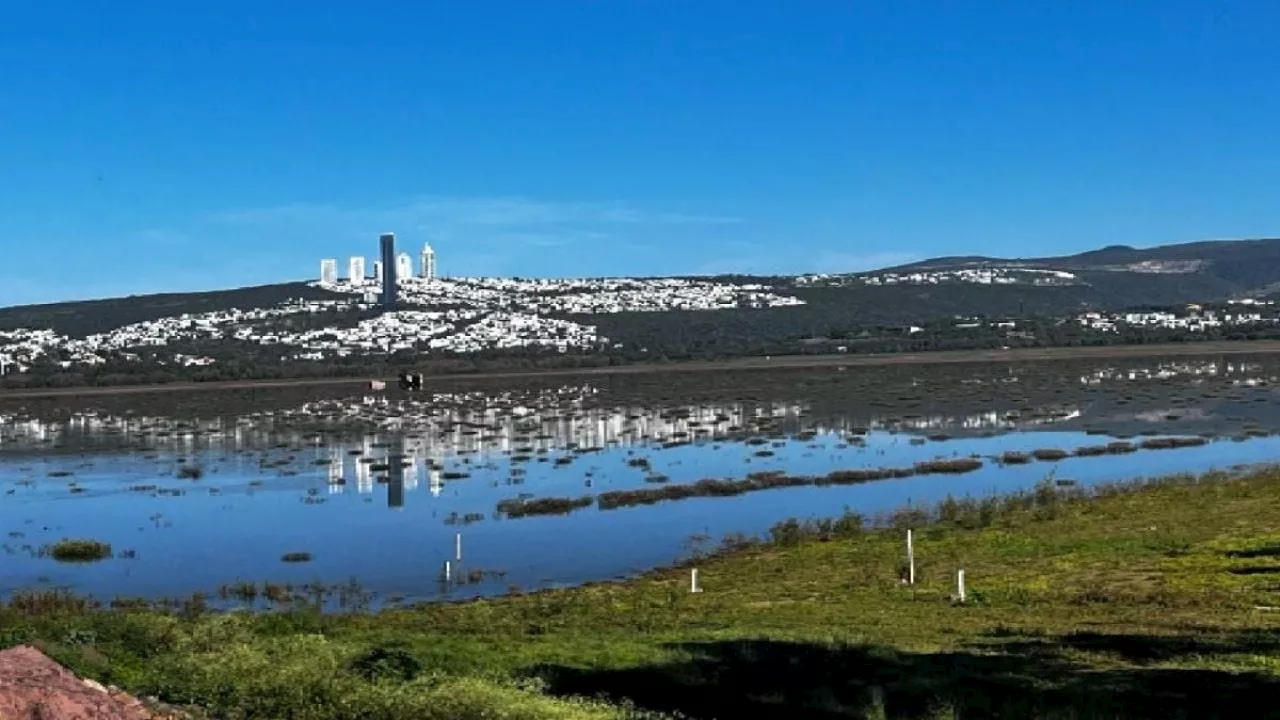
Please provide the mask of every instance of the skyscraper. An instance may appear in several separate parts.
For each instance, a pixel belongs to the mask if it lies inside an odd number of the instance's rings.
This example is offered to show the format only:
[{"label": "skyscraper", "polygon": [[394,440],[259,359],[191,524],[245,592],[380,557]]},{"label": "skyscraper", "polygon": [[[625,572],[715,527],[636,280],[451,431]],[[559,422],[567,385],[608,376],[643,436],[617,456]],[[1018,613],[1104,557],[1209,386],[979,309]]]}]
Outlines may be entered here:
[{"label": "skyscraper", "polygon": [[365,257],[361,256],[354,256],[349,259],[348,272],[348,278],[350,283],[354,285],[362,283],[366,279],[365,264]]},{"label": "skyscraper", "polygon": [[396,305],[397,293],[395,243],[395,237],[393,233],[385,233],[380,236],[382,293],[381,304],[386,308],[392,308]]},{"label": "skyscraper", "polygon": [[412,259],[409,253],[402,252],[397,255],[396,262],[396,274],[398,279],[404,279],[411,278],[413,274]]},{"label": "skyscraper", "polygon": [[420,277],[429,281],[434,280],[436,276],[436,259],[434,250],[429,243],[425,243],[421,256]]},{"label": "skyscraper", "polygon": [[320,283],[332,285],[336,283],[337,279],[337,263],[336,259],[322,259],[320,270]]},{"label": "skyscraper", "polygon": [[381,285],[382,277],[382,262],[379,260],[375,260],[373,263],[373,276],[377,283]]}]

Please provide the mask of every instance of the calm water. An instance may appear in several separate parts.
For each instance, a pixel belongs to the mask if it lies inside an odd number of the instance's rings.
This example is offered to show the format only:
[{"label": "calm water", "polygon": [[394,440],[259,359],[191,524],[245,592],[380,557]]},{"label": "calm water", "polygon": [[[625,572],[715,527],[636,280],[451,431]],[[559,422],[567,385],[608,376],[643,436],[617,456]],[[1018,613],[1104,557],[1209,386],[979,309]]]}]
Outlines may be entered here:
[{"label": "calm water", "polygon": [[[991,458],[1005,451],[1098,445],[1114,438],[1070,428],[1095,410],[1070,398],[1033,412],[916,415],[886,424],[865,413],[812,415],[809,403],[709,403],[685,407],[591,407],[589,386],[471,403],[477,411],[383,404],[378,398],[357,398],[289,411],[178,424],[155,418],[80,415],[56,425],[10,417],[0,447],[0,526],[5,553],[0,592],[33,587],[63,587],[97,596],[183,596],[237,580],[334,584],[354,579],[381,598],[433,599],[505,592],[512,584],[527,589],[627,576],[687,555],[692,535],[718,539],[730,532],[761,533],[782,518],[837,515],[846,507],[868,514],[954,495],[982,495],[1029,487],[1048,476],[1087,484],[1274,461],[1280,457],[1280,438],[1220,439],[1203,446],[1002,467]],[[729,498],[700,498],[606,511],[591,507],[567,515],[505,519],[494,510],[499,501],[516,497],[575,497],[612,490],[650,487],[653,473],[675,484],[777,469],[793,475],[822,474],[838,469],[910,466],[920,460],[973,455],[985,458],[984,468],[966,475],[917,477],[852,486],[770,490]],[[131,555],[80,566],[38,556],[37,548],[67,536],[100,539]],[[455,557],[455,533],[462,533],[462,572],[479,569],[493,573],[477,584],[442,585],[442,565]],[[906,429],[988,430],[988,435],[929,440]],[[357,415],[380,429],[353,435],[323,428]],[[1126,420],[1169,433],[1162,410]],[[283,553],[311,552],[310,563],[284,564]],[[179,478],[183,465],[201,467],[200,479]],[[1182,408],[1183,417],[1203,419],[1204,409]],[[857,443],[848,440],[853,429],[871,429]]]}]

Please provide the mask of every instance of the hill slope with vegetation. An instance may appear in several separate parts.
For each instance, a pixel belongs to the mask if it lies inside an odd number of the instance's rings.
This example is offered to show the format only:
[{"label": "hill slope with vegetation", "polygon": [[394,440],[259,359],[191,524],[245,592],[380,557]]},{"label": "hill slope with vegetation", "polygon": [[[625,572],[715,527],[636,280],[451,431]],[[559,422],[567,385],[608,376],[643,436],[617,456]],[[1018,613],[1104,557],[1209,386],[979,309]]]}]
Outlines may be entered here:
[{"label": "hill slope with vegetation", "polygon": [[321,300],[339,298],[340,294],[312,286],[305,282],[288,283],[201,292],[136,295],[118,298],[6,307],[0,309],[0,330],[23,328],[51,329],[60,334],[77,337],[104,332],[131,324],[187,314],[270,307],[292,299]]},{"label": "hill slope with vegetation", "polygon": [[[0,380],[0,386],[31,387],[370,374],[412,367],[434,372],[594,366],[640,361],[837,352],[870,353],[1269,338],[1278,334],[1274,316],[1248,327],[1219,323],[1188,331],[1175,325],[1085,330],[1077,320],[1080,313],[1146,309],[1178,309],[1240,297],[1265,298],[1280,294],[1280,239],[1185,244],[1144,249],[1115,246],[1068,257],[1010,259],[975,257],[941,258],[868,273],[788,277],[727,275],[703,278],[536,282],[494,279],[462,279],[410,286],[403,311],[388,315],[348,289],[300,282],[203,293],[153,295],[0,309],[0,359],[20,370]],[[724,300],[699,305],[710,293]],[[189,321],[169,322],[186,313]]]}]

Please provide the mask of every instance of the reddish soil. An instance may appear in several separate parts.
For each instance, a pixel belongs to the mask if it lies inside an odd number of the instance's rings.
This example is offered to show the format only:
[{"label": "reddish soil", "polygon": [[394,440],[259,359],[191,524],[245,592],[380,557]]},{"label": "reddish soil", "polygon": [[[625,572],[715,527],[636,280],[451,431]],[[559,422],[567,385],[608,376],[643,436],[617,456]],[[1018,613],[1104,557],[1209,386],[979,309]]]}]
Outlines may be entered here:
[{"label": "reddish soil", "polygon": [[0,720],[157,720],[170,716],[149,710],[140,700],[118,690],[106,688],[92,681],[84,681],[33,647],[21,646],[0,652]]}]

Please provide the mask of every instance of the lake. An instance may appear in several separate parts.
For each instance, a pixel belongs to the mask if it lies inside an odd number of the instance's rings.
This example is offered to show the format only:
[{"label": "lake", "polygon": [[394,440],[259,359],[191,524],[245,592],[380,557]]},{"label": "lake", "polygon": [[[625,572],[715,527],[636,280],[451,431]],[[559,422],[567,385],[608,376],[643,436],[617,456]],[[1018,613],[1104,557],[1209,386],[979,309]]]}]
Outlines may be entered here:
[{"label": "lake", "polygon": [[[260,393],[235,403],[209,392],[169,399],[141,396],[0,405],[0,524],[6,561],[0,591],[58,587],[96,597],[181,597],[199,591],[234,604],[225,587],[241,581],[330,588],[354,581],[377,604],[469,597],[627,577],[707,549],[730,533],[762,534],[781,519],[836,516],[848,508],[870,517],[912,504],[1027,489],[1046,479],[1091,484],[1272,462],[1279,456],[1272,386],[1280,370],[1271,358],[1028,364],[853,372],[804,370],[544,381],[496,387],[458,381],[429,393]],[[971,457],[982,466],[964,474],[923,474],[859,484],[768,489],[729,497],[698,497],[607,510],[591,504],[564,515],[509,517],[497,508],[515,499],[576,498],[772,472],[819,477],[836,470],[913,467],[925,461]],[[1201,445],[1011,464],[1001,456],[1053,447],[1064,450],[1164,437],[1201,438]],[[116,557],[86,564],[57,563],[40,549],[66,536],[110,542]],[[285,553],[309,553],[308,562],[283,562]]]}]

